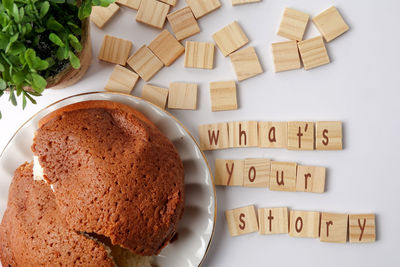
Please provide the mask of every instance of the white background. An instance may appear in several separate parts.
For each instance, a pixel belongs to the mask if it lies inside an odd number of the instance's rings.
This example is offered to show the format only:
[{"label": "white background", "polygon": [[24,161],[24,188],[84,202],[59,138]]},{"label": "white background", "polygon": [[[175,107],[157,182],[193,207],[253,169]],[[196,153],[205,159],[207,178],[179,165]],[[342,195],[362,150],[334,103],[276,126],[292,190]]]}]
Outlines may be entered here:
[{"label": "white background", "polygon": [[[236,79],[229,60],[216,50],[215,68],[211,70],[184,69],[182,56],[171,67],[165,68],[151,80],[153,84],[166,87],[172,81],[195,82],[199,84],[198,111],[171,111],[197,138],[197,128],[199,124],[237,120],[342,120],[344,124],[344,150],[327,152],[312,151],[304,152],[253,148],[210,152],[206,154],[213,169],[215,158],[228,158],[263,157],[284,161],[295,161],[302,164],[327,166],[328,170],[326,194],[274,192],[264,189],[240,188],[217,188],[218,216],[214,239],[203,266],[291,266],[400,266],[400,236],[399,232],[400,218],[398,205],[400,201],[399,151],[400,145],[400,103],[400,29],[400,1],[379,1],[263,0],[259,3],[232,7],[229,0],[222,0],[222,8],[200,19],[201,33],[189,39],[199,41],[212,41],[211,34],[234,20],[238,21],[248,36],[251,46],[255,46],[266,73],[238,84],[238,97],[239,109],[235,111],[211,112],[208,83],[214,81]],[[293,209],[351,213],[375,213],[377,217],[377,242],[370,244],[338,244],[322,243],[315,239],[290,238],[286,235],[262,236],[256,233],[233,238],[229,236],[223,211],[253,203],[258,207],[286,206]],[[350,31],[326,45],[332,63],[310,71],[298,70],[275,74],[273,70],[270,43],[285,40],[275,34],[284,7],[291,7],[309,13],[312,17],[332,5],[336,5],[350,27]],[[11,106],[4,96],[0,101],[3,118],[0,122],[0,148],[4,147],[18,127],[38,110],[59,99],[79,93],[102,90],[112,70],[112,64],[100,62],[94,57],[89,71],[81,82],[67,89],[46,91],[35,106],[29,104],[25,111]],[[94,55],[98,53],[102,37],[106,33],[134,41],[134,50],[151,41],[160,31],[135,22],[135,11],[123,7],[102,31],[92,25],[92,32]],[[309,38],[319,34],[310,22],[305,37]],[[132,94],[140,97],[143,81],[137,84]],[[184,0],[179,0],[178,8],[185,5]]]}]

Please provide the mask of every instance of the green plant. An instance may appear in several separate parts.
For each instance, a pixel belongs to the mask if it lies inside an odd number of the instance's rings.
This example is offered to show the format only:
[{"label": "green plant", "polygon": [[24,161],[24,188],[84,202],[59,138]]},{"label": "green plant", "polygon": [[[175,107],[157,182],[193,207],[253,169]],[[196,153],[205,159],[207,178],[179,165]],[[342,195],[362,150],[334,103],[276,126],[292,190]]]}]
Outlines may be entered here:
[{"label": "green plant", "polygon": [[40,96],[47,85],[46,79],[57,74],[69,65],[76,69],[80,67],[80,61],[76,54],[82,50],[81,40],[81,29],[82,21],[89,16],[94,5],[107,6],[115,0],[85,0],[81,1],[69,0],[1,0],[0,7],[0,97],[9,91],[9,100],[13,105],[17,105],[17,97],[22,97],[22,109],[26,106],[28,100],[35,104],[34,97]]}]

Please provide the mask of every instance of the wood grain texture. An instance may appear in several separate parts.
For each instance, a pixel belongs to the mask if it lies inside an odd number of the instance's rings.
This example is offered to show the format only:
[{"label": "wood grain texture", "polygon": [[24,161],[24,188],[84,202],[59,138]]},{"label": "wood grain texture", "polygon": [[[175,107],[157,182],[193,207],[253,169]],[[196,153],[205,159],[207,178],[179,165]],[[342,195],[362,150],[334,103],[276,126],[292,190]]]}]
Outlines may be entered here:
[{"label": "wood grain texture", "polygon": [[231,1],[233,6],[238,5],[240,5],[259,2],[262,0],[233,0]]},{"label": "wood grain texture", "polygon": [[280,207],[276,208],[258,208],[259,228],[259,232],[261,235],[278,234],[288,234],[289,230],[289,216],[287,207]]},{"label": "wood grain texture", "polygon": [[263,71],[254,47],[247,47],[235,52],[230,55],[231,62],[235,71],[237,77],[239,81],[242,81],[255,76],[264,72]]},{"label": "wood grain texture", "polygon": [[317,166],[310,166],[298,165],[297,170],[297,174],[296,191],[300,192],[304,192],[323,193],[325,190],[326,168]]},{"label": "wood grain texture", "polygon": [[170,83],[169,90],[168,108],[173,109],[184,109],[197,110],[197,84],[187,83],[174,82]]},{"label": "wood grain texture", "polygon": [[168,89],[148,84],[145,84],[142,89],[142,93],[141,97],[146,100],[154,104],[163,109],[165,109],[167,101],[168,95]]},{"label": "wood grain texture", "polygon": [[163,64],[152,52],[148,47],[144,45],[130,57],[127,61],[128,65],[139,74],[140,77],[145,81],[149,81],[157,72],[163,68]]},{"label": "wood grain texture", "polygon": [[244,164],[244,160],[235,160],[217,159],[215,162],[215,185],[230,186],[243,186],[243,178]]},{"label": "wood grain texture", "polygon": [[139,78],[139,75],[138,75],[134,72],[126,68],[119,65],[116,65],[114,68],[104,89],[107,91],[126,93],[124,94],[130,94],[137,82]]},{"label": "wood grain texture", "polygon": [[219,82],[210,82],[210,91],[211,107],[212,111],[237,110],[236,81],[221,81]]},{"label": "wood grain texture", "polygon": [[290,70],[297,69],[301,68],[301,63],[297,45],[297,41],[289,41],[276,43],[271,44],[271,49],[273,58],[274,68],[275,72],[278,72]]},{"label": "wood grain texture", "polygon": [[219,8],[220,8],[221,4],[219,0],[186,0],[186,2],[191,9],[196,19],[198,19],[214,11]]},{"label": "wood grain texture", "polygon": [[316,150],[343,150],[342,122],[340,121],[316,121]]},{"label": "wood grain texture", "polygon": [[314,133],[314,122],[294,121],[288,121],[288,150],[314,150],[314,140],[315,142]]},{"label": "wood grain texture", "polygon": [[158,0],[165,3],[173,7],[175,7],[177,3],[177,0]]},{"label": "wood grain texture", "polygon": [[185,49],[175,38],[168,30],[163,30],[148,46],[149,49],[163,62],[165,66],[169,66],[184,53]]},{"label": "wood grain texture", "polygon": [[185,7],[167,15],[167,18],[176,37],[179,41],[187,38],[196,34],[200,32],[200,28],[190,8],[191,7]]},{"label": "wood grain texture", "polygon": [[331,213],[323,212],[321,214],[320,237],[320,241],[323,242],[342,243],[346,243],[347,239],[348,221],[348,214]]},{"label": "wood grain texture", "polygon": [[376,231],[375,218],[375,214],[349,214],[349,239],[350,243],[368,243],[376,241]]},{"label": "wood grain texture", "polygon": [[297,163],[291,162],[285,162],[271,161],[270,184],[269,189],[275,191],[281,191],[296,192],[297,167]]},{"label": "wood grain texture", "polygon": [[235,121],[228,123],[230,147],[236,147],[234,148],[243,147],[256,147],[258,143],[258,121]]},{"label": "wood grain texture", "polygon": [[212,36],[218,47],[224,56],[227,56],[245,45],[249,42],[249,40],[240,26],[235,20],[234,22],[226,26],[214,34]]},{"label": "wood grain texture", "polygon": [[243,186],[248,187],[262,187],[266,188],[269,187],[270,172],[271,162],[269,159],[261,158],[248,158],[244,160]]},{"label": "wood grain texture", "polygon": [[122,39],[109,35],[105,35],[103,39],[101,47],[98,56],[99,59],[108,62],[125,66],[126,62],[132,47],[132,42],[127,40]]},{"label": "wood grain texture", "polygon": [[312,20],[322,35],[323,35],[326,42],[329,42],[336,38],[344,33],[349,30],[349,27],[344,20],[340,14],[336,7],[333,6],[314,17]]},{"label": "wood grain texture", "polygon": [[298,42],[298,46],[305,70],[307,70],[321,66],[330,63],[330,59],[327,52],[322,36],[318,36],[313,38]]},{"label": "wood grain texture", "polygon": [[161,29],[164,27],[165,20],[170,8],[171,7],[167,4],[163,3],[156,0],[142,0],[137,13],[136,17],[136,21],[140,22],[145,24],[156,28]]},{"label": "wood grain texture", "polygon": [[229,231],[231,236],[237,236],[250,233],[257,232],[258,230],[258,222],[255,207],[253,205],[244,207],[225,211],[225,214],[228,226]]},{"label": "wood grain texture", "polygon": [[309,19],[309,15],[303,12],[298,11],[290,8],[285,8],[283,14],[277,33],[279,35],[288,39],[301,41],[303,37]]},{"label": "wood grain texture", "polygon": [[136,10],[138,10],[141,2],[141,0],[116,0],[116,4],[117,3],[120,5]]},{"label": "wood grain texture", "polygon": [[320,216],[320,212],[309,211],[305,211],[291,210],[290,213],[290,220],[289,218],[290,223],[289,236],[293,237],[312,238],[318,238],[319,236]]},{"label": "wood grain texture", "polygon": [[287,122],[275,122],[261,121],[258,123],[259,127],[259,147],[270,148],[287,148]]},{"label": "wood grain texture", "polygon": [[185,57],[184,64],[185,68],[194,68],[209,69],[213,69],[214,63],[214,44],[205,42],[200,42],[186,41],[185,48]]},{"label": "wood grain texture", "polygon": [[119,7],[117,4],[113,3],[106,7],[98,6],[94,6],[92,7],[92,11],[90,17],[91,21],[99,28],[101,28],[119,11]]},{"label": "wood grain texture", "polygon": [[212,150],[229,148],[229,140],[228,127],[228,123],[217,123],[215,124],[211,124],[199,125],[198,128],[200,143],[200,147],[203,151],[206,150]]}]

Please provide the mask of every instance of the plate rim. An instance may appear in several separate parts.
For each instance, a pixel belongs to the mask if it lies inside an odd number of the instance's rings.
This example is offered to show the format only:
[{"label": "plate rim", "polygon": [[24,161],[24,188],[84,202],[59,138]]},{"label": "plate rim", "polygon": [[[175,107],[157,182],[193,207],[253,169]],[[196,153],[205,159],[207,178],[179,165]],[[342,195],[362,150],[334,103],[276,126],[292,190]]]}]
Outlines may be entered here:
[{"label": "plate rim", "polygon": [[100,91],[96,91],[92,92],[89,92],[72,95],[65,97],[54,102],[42,108],[36,112],[23,123],[18,128],[6,143],[2,150],[0,154],[0,162],[6,149],[17,134],[26,124],[35,118],[38,114],[59,103],[70,98],[88,95],[102,94],[119,95],[136,99],[137,100],[143,101],[148,104],[165,113],[181,126],[194,142],[201,154],[207,166],[210,175],[213,192],[214,198],[214,214],[213,227],[211,235],[205,252],[203,257],[198,266],[202,266],[203,263],[208,254],[215,233],[217,214],[217,207],[216,188],[213,174],[207,159],[204,153],[201,149],[199,144],[191,133],[178,119],[165,109],[162,109],[156,105],[140,97],[134,96],[133,95],[116,92]]}]

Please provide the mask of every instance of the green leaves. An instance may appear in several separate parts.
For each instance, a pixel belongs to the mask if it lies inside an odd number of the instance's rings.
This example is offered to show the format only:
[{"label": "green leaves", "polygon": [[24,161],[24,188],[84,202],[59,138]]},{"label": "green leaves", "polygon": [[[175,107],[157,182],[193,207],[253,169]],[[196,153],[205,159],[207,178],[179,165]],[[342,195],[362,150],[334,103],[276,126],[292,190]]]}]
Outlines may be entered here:
[{"label": "green leaves", "polygon": [[53,43],[61,47],[64,47],[65,46],[63,42],[60,37],[56,34],[54,33],[50,33],[49,38]]},{"label": "green leaves", "polygon": [[81,6],[79,7],[78,16],[80,20],[82,20],[90,16],[92,9],[92,0],[83,0]]},{"label": "green leaves", "polygon": [[47,83],[45,79],[43,77],[38,74],[34,73],[31,74],[32,78],[32,87],[36,92],[41,93],[43,92],[46,87]]},{"label": "green leaves", "polygon": [[80,61],[78,57],[71,51],[69,51],[69,58],[71,65],[74,69],[79,69],[80,67]]},{"label": "green leaves", "polygon": [[70,34],[68,36],[69,41],[71,45],[77,52],[81,52],[82,50],[82,46],[79,40],[74,35]]},{"label": "green leaves", "polygon": [[47,1],[46,1],[42,3],[40,8],[39,17],[42,18],[48,13],[50,7],[50,3]]},{"label": "green leaves", "polygon": [[13,10],[14,0],[2,0],[2,3],[4,7],[8,12],[10,14],[11,14]]},{"label": "green leaves", "polygon": [[58,32],[64,29],[63,25],[56,20],[55,21],[54,17],[50,17],[47,21],[47,24],[46,25],[49,30],[52,30]]},{"label": "green leaves", "polygon": [[31,70],[43,70],[47,69],[49,65],[47,61],[45,60],[41,60],[39,56],[38,58],[36,55],[36,52],[32,49],[27,49],[25,52],[25,59],[28,65]]}]

